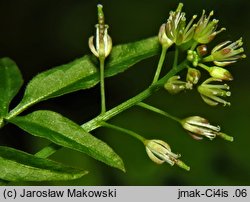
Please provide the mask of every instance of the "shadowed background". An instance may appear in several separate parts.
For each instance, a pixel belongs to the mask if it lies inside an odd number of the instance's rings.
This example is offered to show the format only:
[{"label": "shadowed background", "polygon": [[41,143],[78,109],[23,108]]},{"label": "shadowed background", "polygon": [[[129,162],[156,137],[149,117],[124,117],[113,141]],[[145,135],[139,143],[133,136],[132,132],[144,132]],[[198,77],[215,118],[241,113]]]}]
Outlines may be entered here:
[{"label": "shadowed background", "polygon": [[[125,174],[117,170],[109,167],[83,154],[67,149],[62,149],[55,154],[51,158],[72,166],[79,167],[89,170],[89,174],[81,179],[65,182],[19,183],[33,185],[39,184],[46,185],[250,185],[250,147],[249,122],[250,112],[249,75],[249,57],[227,68],[234,75],[234,81],[230,83],[232,95],[230,99],[232,107],[210,107],[203,102],[196,90],[173,96],[162,90],[145,101],[181,118],[193,115],[205,116],[211,123],[220,125],[223,132],[235,137],[235,141],[230,143],[218,138],[213,141],[206,140],[200,141],[195,141],[176,123],[151,112],[135,107],[128,110],[109,121],[133,130],[150,139],[162,139],[169,143],[173,152],[178,152],[182,154],[182,160],[191,166],[191,171],[187,172],[175,166],[163,165],[156,165],[148,158],[144,147],[141,143],[125,134],[107,129],[98,129],[91,133],[106,142],[123,158],[127,170]],[[89,36],[95,34],[96,14],[96,3],[103,3],[106,20],[110,27],[109,32],[113,40],[114,45],[138,40],[156,35],[161,24],[167,20],[169,11],[175,9],[180,1],[168,0],[122,0],[118,1],[68,0],[21,0],[0,1],[0,57],[11,57],[20,68],[26,84],[35,75],[52,67],[69,62],[90,52],[87,44]],[[215,10],[215,18],[220,20],[219,27],[226,27],[227,31],[218,36],[210,47],[226,40],[234,41],[243,36],[245,52],[249,56],[250,39],[249,12],[250,6],[248,2],[243,0],[235,1],[231,0],[225,1],[208,0],[196,1],[183,1],[188,20],[194,14],[201,14],[203,7],[208,11]],[[119,75],[106,79],[107,108],[111,108],[140,92],[148,86],[152,80],[159,56],[141,62]],[[37,104],[22,114],[39,109],[53,110],[81,124],[98,115],[99,111],[99,85],[89,90],[80,91],[66,95]],[[0,130],[0,144],[14,147],[28,152],[34,153],[49,143],[45,140],[33,137],[10,124]],[[23,93],[24,87],[12,103],[11,109],[20,101]],[[171,64],[172,54],[167,55],[166,72]]]}]

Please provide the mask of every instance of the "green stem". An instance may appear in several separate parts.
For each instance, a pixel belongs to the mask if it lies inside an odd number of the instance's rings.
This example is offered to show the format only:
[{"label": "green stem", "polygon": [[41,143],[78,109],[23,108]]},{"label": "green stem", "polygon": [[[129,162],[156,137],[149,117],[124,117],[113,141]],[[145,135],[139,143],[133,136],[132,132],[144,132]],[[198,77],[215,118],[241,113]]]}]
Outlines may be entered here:
[{"label": "green stem", "polygon": [[209,71],[209,67],[201,63],[198,63],[198,66],[208,71]]},{"label": "green stem", "polygon": [[190,49],[190,50],[194,50],[198,44],[199,43],[195,41],[192,45]]},{"label": "green stem", "polygon": [[175,52],[173,65],[172,68],[177,68],[178,61],[179,51],[178,47],[176,46]]},{"label": "green stem", "polygon": [[41,150],[36,153],[35,156],[43,158],[47,158],[48,157],[54,153],[62,147],[60,146],[55,144],[51,144],[47,146],[45,151],[45,149],[43,149]]},{"label": "green stem", "polygon": [[166,54],[166,53],[168,49],[167,47],[162,46],[162,50],[160,58],[158,64],[154,77],[152,84],[156,83],[158,81],[161,71],[164,61]]},{"label": "green stem", "polygon": [[138,134],[133,131],[117,126],[116,125],[110,124],[106,122],[102,122],[101,125],[105,127],[119,131],[120,131],[129,135],[141,141],[142,142],[146,141],[145,140],[145,138]]},{"label": "green stem", "polygon": [[[184,60],[181,64],[178,65],[178,68],[172,69],[162,78],[154,84],[150,86],[145,90],[140,93],[134,97],[107,111],[103,114],[101,114],[89,121],[81,125],[81,127],[85,129],[85,131],[89,132],[101,126],[102,123],[110,119],[120,113],[133,106],[142,101],[153,94],[155,92],[162,86],[163,86],[168,79],[176,74],[180,71],[185,68],[188,61]],[[47,153],[46,150],[52,151],[50,146],[55,144],[51,142],[51,144],[39,151],[39,153]]]},{"label": "green stem", "polygon": [[104,59],[100,59],[100,86],[101,102],[101,114],[104,114],[106,111],[105,94],[105,90],[104,77],[104,61],[105,61]]},{"label": "green stem", "polygon": [[[22,105],[20,102],[19,105],[17,105],[14,109],[10,111],[8,115],[3,119],[8,120],[18,115],[27,109],[31,106],[35,104],[37,101],[38,100],[34,100],[34,101],[27,103],[29,104]],[[21,105],[21,107],[18,106]]]},{"label": "green stem", "polygon": [[180,123],[181,121],[182,120],[178,118],[173,116],[166,112],[153,106],[147,104],[142,102],[141,102],[137,104],[139,106],[146,109],[162,115],[166,117],[171,119]]}]

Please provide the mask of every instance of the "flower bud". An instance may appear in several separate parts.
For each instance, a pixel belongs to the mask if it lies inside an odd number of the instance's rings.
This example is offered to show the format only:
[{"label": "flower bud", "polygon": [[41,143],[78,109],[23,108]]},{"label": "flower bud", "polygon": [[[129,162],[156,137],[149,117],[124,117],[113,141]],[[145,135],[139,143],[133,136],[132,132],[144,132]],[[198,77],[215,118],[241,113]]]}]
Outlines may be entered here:
[{"label": "flower bud", "polygon": [[201,57],[207,54],[207,46],[203,44],[204,45],[201,45],[196,48],[197,54]]},{"label": "flower bud", "polygon": [[215,106],[221,103],[225,106],[227,105],[230,106],[230,102],[227,102],[220,97],[227,97],[231,96],[231,92],[226,90],[229,90],[229,86],[227,84],[221,85],[208,84],[211,82],[216,81],[222,82],[221,81],[223,80],[212,78],[210,78],[205,81],[198,87],[198,91],[200,94],[203,100],[208,104],[212,106]]},{"label": "flower bud", "polygon": [[233,77],[229,71],[223,68],[217,67],[218,66],[214,66],[209,68],[209,72],[212,77],[217,79],[224,80],[232,81],[233,79]]},{"label": "flower bud", "polygon": [[207,65],[200,63],[198,63],[198,67],[199,66],[208,71],[211,76],[216,79],[223,80],[232,81],[233,79],[233,77],[229,71],[223,68],[215,66],[211,67],[208,67]]},{"label": "flower bud", "polygon": [[195,68],[197,66],[199,61],[200,61],[200,58],[196,51],[188,50],[187,53],[187,60],[193,63],[192,64]]},{"label": "flower bud", "polygon": [[112,49],[112,40],[110,36],[108,34],[108,28],[109,26],[104,23],[104,14],[102,10],[102,5],[98,4],[97,6],[98,10],[98,23],[96,26],[96,43],[94,47],[94,36],[91,36],[89,39],[89,47],[91,51],[94,55],[100,59],[105,59],[110,53]]},{"label": "flower bud", "polygon": [[190,170],[190,167],[189,167],[184,163],[178,159],[181,155],[172,153],[171,150],[170,146],[165,142],[161,140],[157,140],[153,139],[154,140],[145,140],[144,142],[146,149],[146,151],[150,159],[154,162],[158,164],[161,164],[165,162],[169,163],[172,167],[175,163],[176,164],[184,169],[189,170]]},{"label": "flower bud", "polygon": [[188,68],[188,72],[186,77],[186,81],[192,84],[197,84],[199,80],[201,75],[200,71],[194,68]]}]

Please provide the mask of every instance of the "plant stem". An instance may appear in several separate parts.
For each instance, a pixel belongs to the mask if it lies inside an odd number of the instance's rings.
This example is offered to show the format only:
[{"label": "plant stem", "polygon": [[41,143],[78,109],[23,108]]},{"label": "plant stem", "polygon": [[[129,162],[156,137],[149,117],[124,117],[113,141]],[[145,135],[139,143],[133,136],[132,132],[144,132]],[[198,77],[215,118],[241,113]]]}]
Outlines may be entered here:
[{"label": "plant stem", "polygon": [[[185,68],[188,61],[186,60],[185,60],[174,69],[171,69],[164,77],[159,80],[154,84],[148,87],[148,88],[132,98],[111,109],[103,114],[101,114],[89,121],[81,125],[81,126],[85,131],[89,132],[101,126],[102,123],[110,119],[120,113],[142,101],[153,94],[155,92],[161,87],[163,86],[168,79],[176,74],[180,71]],[[39,151],[40,155],[38,156],[42,157],[41,155],[42,153],[51,155],[53,150],[50,148],[54,148],[54,143],[51,143],[51,144]],[[45,151],[49,149],[49,152]],[[53,151],[56,152],[56,150]]]},{"label": "plant stem", "polygon": [[138,103],[137,105],[148,110],[155,112],[164,116],[180,123],[181,121],[179,118],[175,117],[164,111],[155,107],[142,102]]},{"label": "plant stem", "polygon": [[167,47],[162,46],[161,56],[160,57],[156,71],[154,77],[152,84],[156,83],[158,81],[161,71],[164,61],[166,54],[166,53],[168,49]]},{"label": "plant stem", "polygon": [[208,71],[209,71],[209,67],[201,63],[199,63],[198,66]]},{"label": "plant stem", "polygon": [[51,144],[47,146],[45,151],[44,149],[43,149],[39,151],[35,154],[35,156],[43,158],[47,158],[48,157],[54,153],[62,147],[60,146],[61,145]]},{"label": "plant stem", "polygon": [[176,46],[175,52],[173,65],[172,68],[177,68],[178,61],[179,51],[178,47]]},{"label": "plant stem", "polygon": [[194,50],[198,44],[198,42],[194,42],[191,47],[190,50]]},{"label": "plant stem", "polygon": [[86,123],[81,126],[87,131],[91,131],[99,127],[101,122],[104,121],[106,121],[129,108],[133,106],[137,103],[145,99],[151,95],[152,95],[155,90],[157,89],[156,86],[152,86],[147,89],[143,91],[134,97],[126,101],[110,110],[105,113],[100,115]]},{"label": "plant stem", "polygon": [[101,102],[101,114],[104,114],[106,111],[105,94],[105,90],[104,77],[104,62],[105,60],[100,58],[100,86]]},{"label": "plant stem", "polygon": [[110,128],[115,130],[120,131],[129,135],[141,141],[142,142],[146,141],[145,140],[145,138],[138,134],[133,131],[127,129],[111,124],[110,124],[106,122],[102,122],[101,125],[105,127]]}]

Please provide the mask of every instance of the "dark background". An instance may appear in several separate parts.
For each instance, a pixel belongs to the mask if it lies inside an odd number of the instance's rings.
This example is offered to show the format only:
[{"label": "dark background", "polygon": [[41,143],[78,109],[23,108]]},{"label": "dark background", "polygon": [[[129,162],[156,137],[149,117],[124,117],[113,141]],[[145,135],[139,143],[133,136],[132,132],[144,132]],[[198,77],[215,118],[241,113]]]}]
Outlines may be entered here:
[{"label": "dark background", "polygon": [[[235,137],[235,141],[230,143],[218,138],[213,141],[206,140],[200,141],[195,141],[176,123],[163,117],[136,107],[130,109],[111,120],[112,123],[131,129],[150,139],[162,139],[168,142],[174,152],[182,153],[182,159],[191,166],[191,171],[187,172],[175,166],[163,165],[156,165],[148,158],[142,144],[136,140],[124,134],[106,129],[99,129],[91,133],[107,142],[124,160],[127,172],[123,173],[94,160],[85,155],[67,149],[63,149],[54,154],[51,158],[73,166],[79,167],[89,170],[90,174],[78,180],[67,182],[54,182],[32,183],[26,184],[55,185],[250,185],[250,147],[249,120],[250,114],[249,77],[250,69],[249,57],[229,67],[230,72],[234,75],[234,81],[230,83],[232,95],[229,99],[232,105],[231,107],[211,107],[205,104],[195,90],[173,96],[162,90],[146,101],[179,117],[186,117],[192,115],[198,115],[206,117],[214,124],[220,124],[224,132]],[[112,37],[114,44],[127,43],[156,35],[161,24],[166,21],[169,11],[176,8],[179,2],[172,0],[114,0],[110,1],[80,0],[0,0],[0,57],[7,56],[15,60],[21,70],[26,84],[33,77],[38,73],[55,66],[69,62],[90,52],[87,44],[89,36],[95,34],[96,14],[96,3],[103,3],[107,23],[110,27],[109,32]],[[215,17],[220,20],[219,27],[226,27],[227,31],[219,35],[214,41],[212,46],[228,39],[234,41],[243,36],[245,51],[248,57],[248,52],[250,45],[250,7],[247,0],[229,0],[225,1],[211,0],[193,1],[182,1],[188,18],[195,14],[201,14],[203,8],[215,11]],[[106,88],[108,108],[113,107],[143,90],[151,83],[159,55],[139,63],[124,73],[106,80]],[[73,93],[40,103],[28,110],[23,114],[39,109],[48,109],[58,112],[80,124],[85,122],[99,114],[99,87],[97,86],[92,89]],[[34,137],[9,124],[0,131],[1,138],[0,143],[33,153],[49,143],[48,142]],[[12,108],[20,101],[24,88],[12,103]],[[171,53],[167,58],[171,63]]]}]

